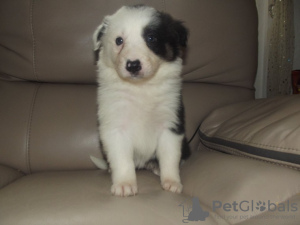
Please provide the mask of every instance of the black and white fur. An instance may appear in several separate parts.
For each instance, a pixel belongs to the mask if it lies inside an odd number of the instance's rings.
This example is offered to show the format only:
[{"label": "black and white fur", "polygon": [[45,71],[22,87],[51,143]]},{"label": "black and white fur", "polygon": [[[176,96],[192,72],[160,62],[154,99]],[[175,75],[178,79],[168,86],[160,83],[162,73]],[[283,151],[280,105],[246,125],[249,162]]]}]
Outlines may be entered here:
[{"label": "black and white fur", "polygon": [[[190,153],[184,132],[184,111],[181,96],[182,81],[181,77],[182,63],[182,51],[186,46],[188,32],[181,22],[175,20],[170,16],[151,7],[138,5],[140,6],[125,6],[119,9],[115,14],[106,17],[93,35],[98,68],[98,112],[100,139],[112,174],[112,185],[111,190],[114,195],[121,196],[127,196],[134,195],[138,192],[135,169],[154,167],[153,161],[159,163],[161,182],[163,189],[178,193],[182,192],[182,186],[179,173],[180,160],[188,157]],[[105,170],[105,164],[98,160],[97,165]]]}]

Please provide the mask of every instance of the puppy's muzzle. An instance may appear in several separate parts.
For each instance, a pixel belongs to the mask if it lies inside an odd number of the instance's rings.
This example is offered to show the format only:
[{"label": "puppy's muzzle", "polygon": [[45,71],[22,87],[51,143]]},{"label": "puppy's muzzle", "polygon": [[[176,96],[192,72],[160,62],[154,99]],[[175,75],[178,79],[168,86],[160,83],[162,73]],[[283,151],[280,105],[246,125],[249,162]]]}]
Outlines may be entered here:
[{"label": "puppy's muzzle", "polygon": [[126,70],[132,74],[133,75],[138,75],[138,72],[142,69],[141,62],[138,60],[133,61],[129,60],[128,60],[126,64]]}]

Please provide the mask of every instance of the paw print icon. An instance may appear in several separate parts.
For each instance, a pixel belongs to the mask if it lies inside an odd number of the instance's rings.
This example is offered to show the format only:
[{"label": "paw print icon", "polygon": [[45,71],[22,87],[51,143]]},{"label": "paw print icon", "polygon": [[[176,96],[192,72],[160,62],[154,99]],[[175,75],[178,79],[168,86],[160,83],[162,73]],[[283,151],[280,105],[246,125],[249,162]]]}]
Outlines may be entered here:
[{"label": "paw print icon", "polygon": [[257,204],[256,209],[262,212],[266,210],[266,203],[261,201],[257,202],[256,201],[256,206]]}]

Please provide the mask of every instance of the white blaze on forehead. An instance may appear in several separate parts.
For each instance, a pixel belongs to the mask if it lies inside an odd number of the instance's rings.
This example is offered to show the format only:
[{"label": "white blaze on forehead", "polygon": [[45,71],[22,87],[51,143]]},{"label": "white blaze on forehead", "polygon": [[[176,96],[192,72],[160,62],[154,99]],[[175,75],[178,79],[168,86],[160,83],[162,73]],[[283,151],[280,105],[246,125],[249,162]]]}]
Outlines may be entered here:
[{"label": "white blaze on forehead", "polygon": [[[120,33],[121,36],[122,34],[126,36],[132,34],[136,35],[139,34],[141,35],[144,27],[154,20],[154,16],[156,12],[157,11],[153,8],[147,7],[130,7],[124,6],[114,14],[111,16],[110,21],[110,31],[117,35]],[[120,31],[122,32],[121,34]]]}]

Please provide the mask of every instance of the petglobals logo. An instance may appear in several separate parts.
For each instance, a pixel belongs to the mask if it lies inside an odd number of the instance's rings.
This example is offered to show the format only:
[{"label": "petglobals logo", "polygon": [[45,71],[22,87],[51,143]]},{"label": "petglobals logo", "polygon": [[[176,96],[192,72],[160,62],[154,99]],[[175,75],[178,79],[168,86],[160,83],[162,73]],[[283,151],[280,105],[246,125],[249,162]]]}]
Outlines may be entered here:
[{"label": "petglobals logo", "polygon": [[[206,221],[208,217],[213,217],[214,219],[218,219],[243,220],[251,218],[262,219],[270,219],[295,220],[298,213],[299,208],[297,203],[289,201],[279,203],[269,200],[263,201],[247,200],[227,202],[224,202],[217,200],[212,201],[211,210],[212,208],[212,214],[204,210],[200,203],[199,198],[195,197],[187,199],[183,202],[177,205],[182,208],[182,222],[186,223],[199,221],[200,222]],[[267,212],[267,211],[276,213],[274,214],[265,215],[263,212]],[[290,212],[289,214],[285,214],[285,212]]]},{"label": "petglobals logo", "polygon": [[298,207],[297,203],[291,203],[288,199],[288,201],[284,203],[279,203],[273,202],[270,200],[266,201],[258,201],[256,202],[252,200],[250,201],[245,200],[238,202],[236,201],[224,203],[221,201],[213,201],[212,203],[212,207],[213,211],[220,209],[227,212],[251,212],[258,211],[262,212],[266,211],[275,212],[275,211],[280,212],[294,212],[298,211]]}]

